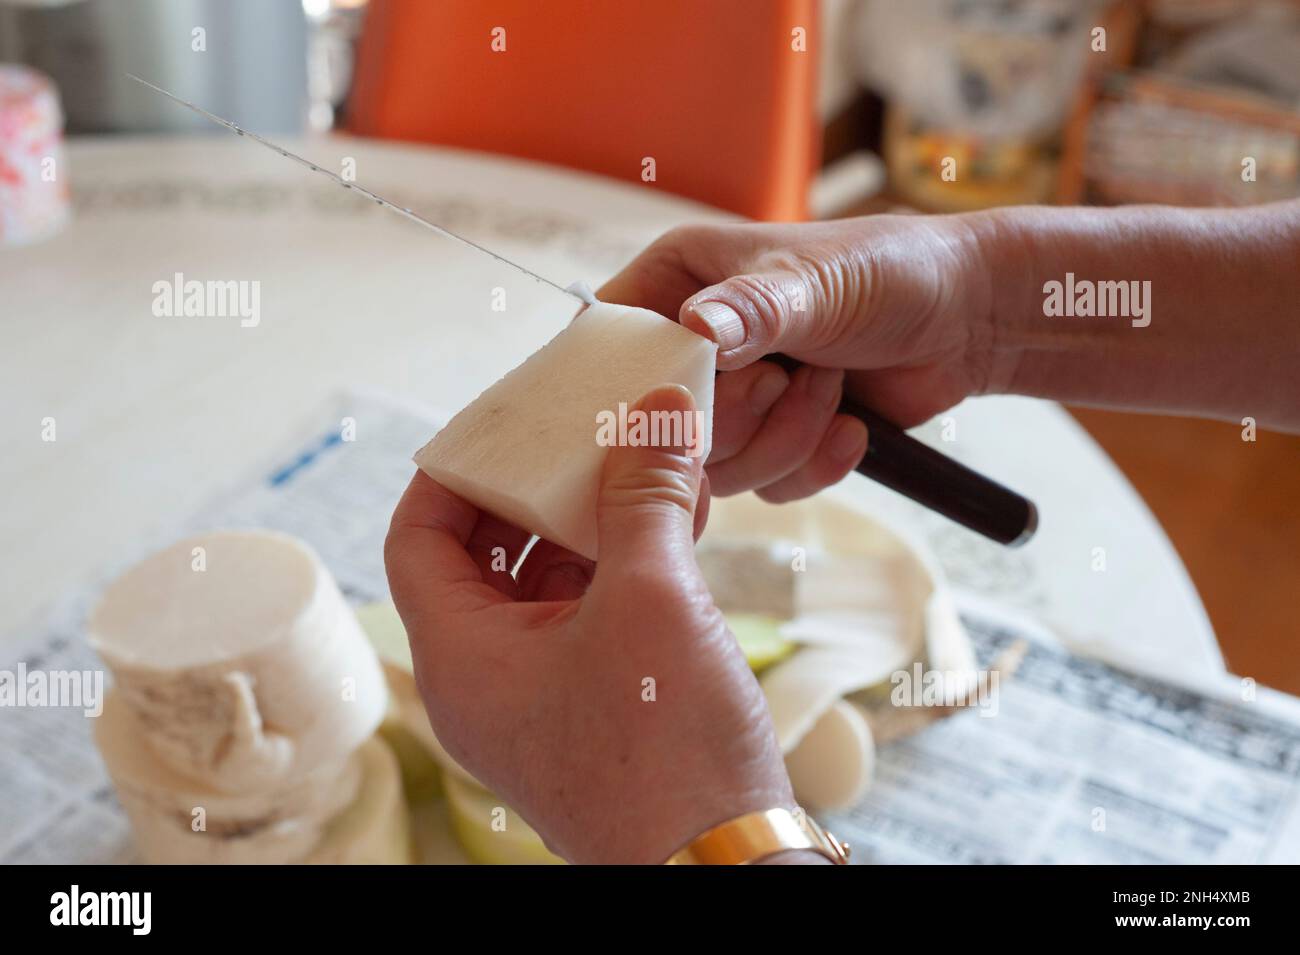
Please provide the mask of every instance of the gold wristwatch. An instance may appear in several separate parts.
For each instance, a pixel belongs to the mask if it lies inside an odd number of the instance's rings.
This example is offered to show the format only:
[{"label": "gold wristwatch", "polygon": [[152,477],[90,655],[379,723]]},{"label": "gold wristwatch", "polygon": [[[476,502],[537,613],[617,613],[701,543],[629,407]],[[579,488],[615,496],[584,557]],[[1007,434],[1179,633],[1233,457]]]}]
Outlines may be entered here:
[{"label": "gold wristwatch", "polygon": [[756,863],[772,855],[789,850],[810,850],[823,855],[836,865],[848,864],[850,846],[839,841],[803,811],[779,808],[745,814],[711,828],[674,853],[665,863],[671,865],[731,865]]}]

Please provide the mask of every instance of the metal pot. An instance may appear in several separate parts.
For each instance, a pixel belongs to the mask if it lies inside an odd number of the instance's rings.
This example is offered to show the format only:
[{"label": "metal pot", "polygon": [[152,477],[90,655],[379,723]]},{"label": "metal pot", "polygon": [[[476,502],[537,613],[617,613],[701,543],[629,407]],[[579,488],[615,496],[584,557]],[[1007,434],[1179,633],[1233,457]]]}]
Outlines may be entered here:
[{"label": "metal pot", "polygon": [[307,110],[307,22],[301,0],[27,0],[0,0],[0,60],[24,62],[50,75],[59,87],[70,133],[211,131],[211,125],[129,80],[125,74],[130,71],[254,130],[294,134],[303,128]]}]

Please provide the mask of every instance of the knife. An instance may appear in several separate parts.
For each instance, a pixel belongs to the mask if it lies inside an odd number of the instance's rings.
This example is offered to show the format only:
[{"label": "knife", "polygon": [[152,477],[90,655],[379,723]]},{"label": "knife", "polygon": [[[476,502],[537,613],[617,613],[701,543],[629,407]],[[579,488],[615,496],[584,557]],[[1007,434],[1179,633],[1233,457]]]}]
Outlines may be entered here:
[{"label": "knife", "polygon": [[[896,424],[846,396],[842,400],[837,412],[857,418],[868,427],[868,448],[855,471],[994,541],[1013,548],[1025,543],[1036,533],[1038,521],[1037,508],[1033,502],[993,480],[959,463],[909,435]],[[772,354],[764,357],[792,373],[802,364],[784,354]]]},{"label": "knife", "polygon": [[[1037,530],[1037,509],[1031,501],[1000,484],[964,466],[906,434],[900,427],[846,397],[838,410],[864,422],[868,429],[868,446],[863,458],[854,470],[992,540],[1013,547],[1027,542]],[[447,238],[452,239],[587,305],[592,299],[576,284],[566,288],[495,252],[294,153],[129,72],[126,76],[221,126],[333,180],[338,185]],[[768,359],[793,372],[800,363],[784,355],[770,355]]]}]

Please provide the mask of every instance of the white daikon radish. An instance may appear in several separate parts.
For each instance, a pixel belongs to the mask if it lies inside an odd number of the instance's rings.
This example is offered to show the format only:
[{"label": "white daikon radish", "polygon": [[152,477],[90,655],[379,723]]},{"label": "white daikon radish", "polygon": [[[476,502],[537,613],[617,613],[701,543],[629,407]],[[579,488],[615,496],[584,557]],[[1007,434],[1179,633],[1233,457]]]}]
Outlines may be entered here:
[{"label": "white daikon radish", "polygon": [[900,627],[898,617],[885,613],[833,611],[826,613],[807,613],[783,624],[780,629],[781,636],[804,646],[837,649],[877,661],[882,681],[897,669],[907,667],[922,656],[924,635],[921,623],[911,628]]},{"label": "white daikon radish", "polygon": [[874,767],[875,751],[870,729],[865,717],[855,704],[839,699],[822,715],[793,750],[785,756],[785,762],[796,797],[802,806],[816,810],[838,810],[850,808],[864,796],[870,784]]},{"label": "white daikon radish", "polygon": [[[480,507],[539,536],[593,559],[597,556],[595,513],[600,471],[607,454],[610,421],[634,424],[626,415],[644,394],[658,384],[677,383],[691,391],[699,411],[691,423],[696,452],[705,458],[710,448],[716,344],[655,313],[643,309],[600,303],[586,308],[553,340],[475,399],[415,455],[415,462],[430,477]],[[621,443],[634,443],[635,432],[615,426],[612,436]]]},{"label": "white daikon radish", "polygon": [[966,701],[976,689],[980,679],[980,672],[973,646],[955,608],[952,594],[945,589],[938,589],[928,599],[926,607],[926,665],[942,688],[941,695],[944,700]]},{"label": "white daikon radish", "polygon": [[378,659],[328,571],[309,548],[289,536],[266,532],[219,532],[179,542],[136,565],[110,586],[89,621],[90,642],[111,667],[121,696],[141,723],[141,741],[177,772],[221,792],[235,793],[271,790],[342,760],[371,735],[384,716],[388,694]]},{"label": "white daikon radish", "polygon": [[[852,682],[877,674],[876,684],[918,661],[943,672],[940,679],[959,696],[974,679],[976,663],[970,641],[957,615],[941,568],[923,544],[876,515],[865,512],[852,495],[853,478],[808,500],[772,506],[751,495],[712,502],[709,525],[698,550],[718,555],[700,563],[745,553],[758,562],[763,580],[773,577],[781,554],[792,555],[793,617],[780,625],[780,635],[805,646],[837,651],[857,658]],[[765,680],[796,661],[803,650],[764,673]],[[724,587],[733,603],[747,595],[743,586]],[[744,576],[741,567],[717,575],[723,582]],[[753,599],[766,606],[773,598],[759,595]]]},{"label": "white daikon radish", "polygon": [[845,650],[805,647],[764,672],[759,679],[771,712],[782,751],[787,754],[795,748],[834,704],[849,694],[887,680],[896,668],[883,668],[888,661]]},{"label": "white daikon radish", "polygon": [[[864,713],[846,697],[872,688],[889,687],[894,676],[921,660],[928,668],[945,668],[947,686],[961,686],[974,677],[975,661],[970,641],[956,613],[941,569],[924,545],[865,511],[852,498],[852,477],[842,485],[804,501],[776,506],[749,495],[712,502],[709,526],[698,548],[711,586],[717,581],[732,613],[744,613],[748,602],[765,611],[790,605],[778,634],[801,645],[793,654],[762,672],[760,679],[799,800],[820,810],[845,808],[857,802],[868,788],[874,763],[874,742]],[[746,582],[743,562],[754,564],[759,587]]]},{"label": "white daikon radish", "polygon": [[[934,553],[910,530],[863,511],[859,503],[851,498],[842,484],[817,499],[814,521],[823,544],[830,550],[853,551],[869,545],[876,553],[888,547],[908,569],[901,588],[921,610],[921,629],[924,636],[922,653],[920,657],[942,686],[944,698],[961,698],[976,685],[978,666],[973,647],[958,614],[946,577]],[[860,531],[865,521],[879,528],[874,542]]]},{"label": "white daikon radish", "polygon": [[[899,626],[916,630],[916,639],[920,641],[920,629],[923,625],[924,598],[932,586],[932,582],[919,564],[900,546],[883,553],[865,553],[825,549],[825,544],[811,549],[804,571],[796,575],[795,603],[799,614],[838,611],[886,614],[896,619]],[[856,523],[862,533],[879,533],[880,529],[859,519]]]},{"label": "white daikon radish", "polygon": [[382,865],[410,864],[415,860],[409,810],[403,794],[402,781],[396,757],[382,739],[375,737],[364,743],[357,754],[362,770],[361,786],[354,800],[343,812],[331,819],[319,844],[302,862],[308,864]]},{"label": "white daikon radish", "polygon": [[363,772],[362,763],[352,754],[338,762],[318,767],[307,775],[271,790],[234,795],[221,792],[184,777],[162,762],[143,741],[143,727],[115,689],[106,694],[103,711],[95,723],[95,740],[134,831],[136,844],[144,861],[156,864],[280,864],[301,860],[320,842],[331,818],[346,808],[358,794]]}]

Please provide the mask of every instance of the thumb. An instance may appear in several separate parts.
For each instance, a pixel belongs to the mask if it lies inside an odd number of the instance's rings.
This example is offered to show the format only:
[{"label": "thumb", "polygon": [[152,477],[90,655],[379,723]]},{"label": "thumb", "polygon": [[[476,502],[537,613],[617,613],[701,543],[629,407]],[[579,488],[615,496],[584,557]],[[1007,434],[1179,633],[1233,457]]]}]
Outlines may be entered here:
[{"label": "thumb", "polygon": [[691,392],[681,385],[671,384],[654,387],[628,413],[627,443],[609,449],[604,465],[597,507],[597,534],[598,562],[593,587],[600,587],[602,578],[619,578],[631,571],[640,577],[654,570],[672,572],[681,557],[691,558],[694,543],[693,524],[702,474],[700,419]]},{"label": "thumb", "polygon": [[743,367],[767,354],[778,351],[812,351],[824,344],[832,322],[827,320],[821,287],[804,275],[794,271],[771,271],[734,276],[698,292],[682,305],[679,315],[680,324],[718,343],[718,368],[728,370]]}]

